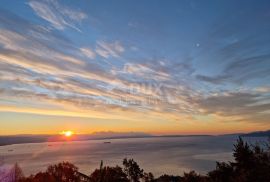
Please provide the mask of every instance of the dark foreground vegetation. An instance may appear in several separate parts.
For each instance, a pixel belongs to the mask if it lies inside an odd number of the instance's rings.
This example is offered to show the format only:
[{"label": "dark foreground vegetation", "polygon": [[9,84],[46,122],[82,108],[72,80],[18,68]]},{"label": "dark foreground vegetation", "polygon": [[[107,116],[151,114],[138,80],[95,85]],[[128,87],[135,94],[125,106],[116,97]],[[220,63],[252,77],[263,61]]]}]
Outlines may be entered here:
[{"label": "dark foreground vegetation", "polygon": [[124,159],[123,162],[122,167],[118,166],[103,166],[102,161],[99,169],[94,170],[90,175],[80,173],[75,165],[67,162],[63,162],[58,164],[49,166],[45,172],[39,172],[36,174],[28,177],[24,177],[22,171],[16,163],[14,169],[13,181],[24,182],[98,182],[173,182],[270,182],[270,143],[252,145],[244,142],[240,137],[234,147],[233,155],[234,157],[234,162],[217,162],[216,168],[205,175],[201,175],[193,171],[185,173],[181,176],[163,175],[159,177],[154,177],[152,173],[148,173],[141,169],[137,163],[132,159]]}]

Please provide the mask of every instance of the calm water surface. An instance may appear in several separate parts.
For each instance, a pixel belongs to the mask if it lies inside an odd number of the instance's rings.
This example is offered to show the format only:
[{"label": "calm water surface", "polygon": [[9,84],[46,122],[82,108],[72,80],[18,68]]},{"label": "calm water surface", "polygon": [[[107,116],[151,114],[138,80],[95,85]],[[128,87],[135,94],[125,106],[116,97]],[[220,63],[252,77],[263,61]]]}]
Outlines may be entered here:
[{"label": "calm water surface", "polygon": [[[203,174],[207,171],[215,168],[215,161],[227,161],[232,160],[232,149],[237,137],[235,136],[218,136],[216,137],[176,137],[164,138],[160,137],[156,138],[143,138],[123,139],[101,140],[96,140],[72,142],[58,142],[48,143],[26,144],[18,144],[0,147],[0,160],[7,165],[18,162],[26,175],[37,172],[41,170],[45,170],[48,165],[57,163],[63,161],[68,161],[73,163],[78,166],[80,171],[86,174],[90,174],[94,169],[99,167],[100,161],[103,160],[105,165],[121,165],[123,157],[134,158],[145,171],[152,172],[157,176],[164,173],[171,174],[182,174],[184,171],[195,170]],[[253,142],[261,139],[256,138],[248,139]],[[112,143],[103,143],[109,141]]]}]

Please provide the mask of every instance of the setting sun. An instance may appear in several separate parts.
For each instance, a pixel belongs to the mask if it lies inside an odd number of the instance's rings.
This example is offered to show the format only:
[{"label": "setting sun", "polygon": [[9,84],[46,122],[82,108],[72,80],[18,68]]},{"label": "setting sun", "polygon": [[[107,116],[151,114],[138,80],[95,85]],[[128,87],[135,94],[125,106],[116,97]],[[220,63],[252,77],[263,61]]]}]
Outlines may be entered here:
[{"label": "setting sun", "polygon": [[67,131],[63,131],[59,134],[66,135],[64,136],[69,137],[73,135],[74,133],[74,132],[69,130]]}]

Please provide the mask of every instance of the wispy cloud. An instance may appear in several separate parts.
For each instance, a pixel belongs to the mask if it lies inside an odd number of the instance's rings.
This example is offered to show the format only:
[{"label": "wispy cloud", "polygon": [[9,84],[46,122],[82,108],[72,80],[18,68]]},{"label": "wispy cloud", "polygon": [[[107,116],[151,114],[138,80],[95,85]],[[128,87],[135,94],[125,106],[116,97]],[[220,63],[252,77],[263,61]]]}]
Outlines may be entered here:
[{"label": "wispy cloud", "polygon": [[[224,118],[228,117],[229,118],[233,117],[237,118],[236,121],[253,122],[257,117],[257,122],[259,122],[259,118],[265,117],[268,114],[264,113],[270,111],[270,101],[267,94],[252,93],[242,92],[227,92],[207,97],[208,98],[201,98],[197,102],[201,111],[205,113],[211,114],[215,114]],[[261,122],[268,121],[265,120]]]},{"label": "wispy cloud", "polygon": [[213,76],[198,75],[196,76],[199,80],[212,83],[214,84],[233,83],[241,83],[256,79],[259,79],[263,77],[269,77],[270,70],[268,61],[270,57],[270,55],[268,54],[263,54],[258,56],[254,56],[246,55],[245,58],[239,58],[229,63],[219,75]]},{"label": "wispy cloud", "polygon": [[87,57],[91,59],[94,59],[96,56],[96,54],[92,49],[88,48],[80,48],[81,53]]},{"label": "wispy cloud", "polygon": [[113,57],[119,57],[121,53],[122,53],[126,50],[125,49],[119,41],[111,42],[99,41],[97,42],[96,53],[99,55],[105,58],[109,58],[110,56]]},{"label": "wispy cloud", "polygon": [[[233,84],[242,85],[251,82],[261,80],[261,78],[269,79],[270,67],[269,61],[270,55],[269,56],[270,46],[270,38],[267,33],[268,17],[267,13],[263,13],[259,11],[255,11],[252,9],[248,9],[242,14],[237,14],[234,19],[229,18],[223,19],[223,21],[216,22],[215,26],[211,27],[211,31],[204,42],[203,41],[204,48],[201,48],[200,57],[202,60],[207,59],[207,61],[204,61],[207,66],[213,69],[218,68],[214,75],[212,70],[204,74],[197,74],[197,78],[198,80],[217,85]],[[258,22],[256,28],[252,25],[242,20],[249,14],[253,14],[253,16],[249,17],[254,22]]]},{"label": "wispy cloud", "polygon": [[155,70],[155,68],[151,68],[151,66],[150,65],[142,64],[137,64],[127,63],[124,65],[123,72],[124,73],[132,75],[137,76],[141,79],[147,80],[151,80],[163,81],[168,80],[170,79],[170,75],[167,73],[161,70]]},{"label": "wispy cloud", "polygon": [[50,23],[53,27],[57,29],[62,30],[68,27],[72,28],[78,31],[80,31],[80,29],[75,25],[88,17],[86,14],[78,10],[75,10],[61,4],[61,6],[57,0],[48,0],[42,1],[30,0],[29,5],[35,12],[38,16]]}]

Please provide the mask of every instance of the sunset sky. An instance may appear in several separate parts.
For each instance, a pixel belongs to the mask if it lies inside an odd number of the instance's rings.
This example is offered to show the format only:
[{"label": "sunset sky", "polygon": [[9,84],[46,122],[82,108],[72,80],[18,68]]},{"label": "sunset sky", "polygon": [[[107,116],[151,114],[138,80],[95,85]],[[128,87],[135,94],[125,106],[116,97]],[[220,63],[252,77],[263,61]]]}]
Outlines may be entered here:
[{"label": "sunset sky", "polygon": [[266,0],[152,0],[118,0],[114,1],[96,0],[42,0],[19,1],[1,0],[0,13],[0,135],[19,134],[51,134],[70,129],[76,133],[91,133],[96,131],[135,132],[143,132],[155,134],[218,134],[270,129],[270,2]]}]

